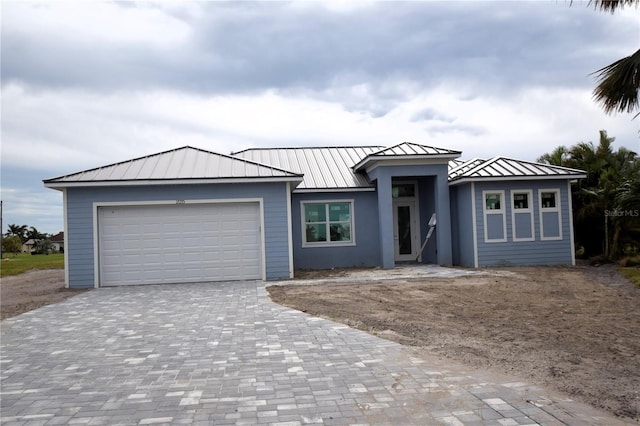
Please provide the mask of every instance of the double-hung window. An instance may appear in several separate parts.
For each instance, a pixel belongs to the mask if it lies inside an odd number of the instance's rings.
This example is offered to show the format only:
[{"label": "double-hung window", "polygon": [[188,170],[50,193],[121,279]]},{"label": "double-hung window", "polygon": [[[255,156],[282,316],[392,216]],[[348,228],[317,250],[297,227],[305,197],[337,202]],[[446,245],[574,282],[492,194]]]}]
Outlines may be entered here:
[{"label": "double-hung window", "polygon": [[560,191],[557,189],[542,189],[539,191],[540,223],[540,228],[541,240],[562,240],[560,196]]},{"label": "double-hung window", "polygon": [[485,242],[503,242],[507,241],[504,199],[505,201],[505,191],[483,191],[482,194],[483,198],[484,222],[484,236]]},{"label": "double-hung window", "polygon": [[484,241],[490,243],[494,243],[507,241],[507,222],[504,216],[505,209],[504,204],[504,191],[482,191],[482,197],[484,204]]},{"label": "double-hung window", "polygon": [[303,247],[328,246],[342,246],[355,244],[353,220],[353,200],[338,200],[336,201],[317,201],[301,202],[302,230]]},{"label": "double-hung window", "polygon": [[533,196],[531,190],[515,190],[511,192],[512,204],[512,209],[511,213],[512,217],[512,234],[513,241],[535,241],[533,211]]}]

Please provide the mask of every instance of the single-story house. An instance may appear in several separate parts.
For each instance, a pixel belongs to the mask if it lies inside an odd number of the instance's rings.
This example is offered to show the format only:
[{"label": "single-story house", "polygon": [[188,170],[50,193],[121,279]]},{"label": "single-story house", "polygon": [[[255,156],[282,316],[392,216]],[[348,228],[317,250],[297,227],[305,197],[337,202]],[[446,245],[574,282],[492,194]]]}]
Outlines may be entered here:
[{"label": "single-story house", "polygon": [[[373,146],[249,149],[227,155],[190,147],[185,147],[43,181],[45,186],[63,192],[67,286],[79,288],[122,285],[255,279],[272,280],[292,278],[296,269],[325,269],[337,267],[393,267],[399,262],[416,262],[477,267],[496,265],[549,264],[574,264],[574,255],[570,181],[586,177],[584,171],[505,158],[459,160],[462,152],[405,142],[391,147]],[[424,243],[434,214],[437,222],[431,238]]]},{"label": "single-story house", "polygon": [[35,248],[37,243],[37,241],[33,239],[29,239],[23,243],[22,246],[22,252],[25,253],[30,253],[35,252]]},{"label": "single-story house", "polygon": [[64,251],[64,232],[60,232],[50,237],[50,239],[49,239],[52,244],[52,250],[55,252],[63,253]]}]

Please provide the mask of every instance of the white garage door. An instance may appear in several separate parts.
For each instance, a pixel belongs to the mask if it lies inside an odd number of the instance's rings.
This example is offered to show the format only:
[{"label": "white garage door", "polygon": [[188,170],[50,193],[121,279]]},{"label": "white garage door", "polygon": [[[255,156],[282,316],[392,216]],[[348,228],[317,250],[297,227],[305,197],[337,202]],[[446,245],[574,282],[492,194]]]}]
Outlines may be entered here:
[{"label": "white garage door", "polygon": [[261,257],[260,216],[258,203],[220,203],[216,204],[188,204],[98,207],[100,286],[106,286],[256,279],[262,278]]}]

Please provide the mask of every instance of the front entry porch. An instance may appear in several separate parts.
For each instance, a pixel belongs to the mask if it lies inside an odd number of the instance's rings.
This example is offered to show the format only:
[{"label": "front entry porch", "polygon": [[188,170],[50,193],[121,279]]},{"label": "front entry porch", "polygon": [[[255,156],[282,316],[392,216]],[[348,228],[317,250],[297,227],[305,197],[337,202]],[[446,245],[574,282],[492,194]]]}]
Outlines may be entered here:
[{"label": "front entry porch", "polygon": [[[445,266],[452,265],[451,228],[447,170],[447,164],[428,164],[430,165],[392,166],[380,166],[368,173],[375,178],[377,185],[380,243],[380,263],[383,268],[394,268],[398,262],[432,263]],[[425,247],[423,252],[419,254],[429,228],[428,221],[434,212],[438,220],[438,225]]]}]

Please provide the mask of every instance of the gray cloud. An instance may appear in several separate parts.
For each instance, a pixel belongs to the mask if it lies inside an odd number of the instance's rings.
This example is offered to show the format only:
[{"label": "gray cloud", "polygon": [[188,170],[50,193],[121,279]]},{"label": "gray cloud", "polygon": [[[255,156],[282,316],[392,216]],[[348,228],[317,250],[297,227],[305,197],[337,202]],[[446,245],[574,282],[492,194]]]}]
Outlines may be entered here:
[{"label": "gray cloud", "polygon": [[630,117],[605,117],[589,99],[594,80],[588,74],[637,49],[638,10],[613,15],[597,12],[576,1],[570,8],[569,2],[349,2],[340,7],[324,2],[7,2],[2,4],[0,81],[2,85],[2,189],[7,223],[43,224],[45,232],[58,232],[61,219],[59,193],[42,188],[41,179],[189,144],[223,152],[255,146],[361,143],[391,144],[406,140],[465,150],[465,156],[513,155],[529,160],[557,146],[597,138],[597,130],[605,128],[625,146],[637,147],[637,125],[630,124]]},{"label": "gray cloud", "polygon": [[[151,34],[133,42],[117,38],[84,37],[68,33],[60,16],[46,29],[19,30],[19,24],[4,25],[11,20],[24,21],[33,11],[29,5],[10,3],[4,6],[2,37],[2,83],[17,80],[36,86],[59,86],[103,90],[142,89],[162,87],[212,94],[303,88],[321,93],[337,84],[352,85],[368,82],[373,88],[389,80],[408,80],[426,89],[446,81],[461,81],[479,85],[486,91],[503,91],[536,84],[589,85],[588,73],[616,58],[596,46],[619,45],[621,39],[616,17],[596,12],[581,6],[558,3],[505,3],[497,2],[465,3],[424,2],[398,3],[377,3],[349,12],[336,12],[314,3],[303,6],[285,3],[191,3],[198,10],[161,9],[148,5],[156,14],[139,17],[158,20],[158,26],[170,22],[164,42],[153,43]],[[391,99],[401,99],[412,94],[387,93]],[[89,18],[101,19],[88,13]]]},{"label": "gray cloud", "polygon": [[433,108],[426,108],[422,110],[415,113],[411,118],[411,122],[430,121],[435,121],[451,123],[457,118],[440,112]]}]

